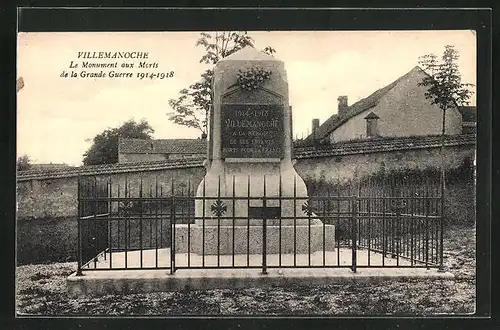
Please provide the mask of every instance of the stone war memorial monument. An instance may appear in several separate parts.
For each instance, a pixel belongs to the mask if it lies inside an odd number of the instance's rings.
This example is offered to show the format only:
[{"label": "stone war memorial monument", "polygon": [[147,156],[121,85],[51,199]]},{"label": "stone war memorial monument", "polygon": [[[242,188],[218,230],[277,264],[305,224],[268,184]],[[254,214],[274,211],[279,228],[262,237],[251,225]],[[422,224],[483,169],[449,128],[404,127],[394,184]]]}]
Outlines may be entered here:
[{"label": "stone war memorial monument", "polygon": [[322,250],[334,251],[334,225],[322,223],[312,211],[308,211],[307,190],[303,180],[294,169],[292,161],[292,115],[289,103],[288,84],[284,62],[251,47],[245,48],[219,61],[214,69],[213,88],[213,105],[210,117],[209,152],[206,164],[207,173],[197,188],[195,210],[196,222],[190,225],[176,225],[176,252],[188,252],[188,230],[190,234],[190,253],[211,254],[262,254],[311,253]]},{"label": "stone war memorial monument", "polygon": [[[78,270],[67,278],[68,295],[169,291],[199,289],[257,287],[274,284],[287,285],[292,283],[313,285],[347,281],[371,281],[411,277],[430,278],[453,278],[453,273],[439,271],[429,272],[430,267],[443,269],[442,219],[437,210],[438,197],[425,197],[426,203],[417,202],[415,196],[387,195],[372,198],[357,194],[310,196],[303,178],[296,172],[292,158],[292,114],[289,102],[288,82],[284,62],[247,46],[218,62],[214,69],[207,158],[205,162],[206,173],[192,195],[190,181],[187,195],[175,193],[173,176],[171,194],[143,195],[143,181],[139,181],[138,196],[130,196],[130,184],[126,180],[120,193],[120,182],[113,188],[109,180],[104,187],[105,197],[96,194],[97,180],[93,179],[87,183],[79,181],[78,212]],[[408,211],[397,205],[408,205]]]}]

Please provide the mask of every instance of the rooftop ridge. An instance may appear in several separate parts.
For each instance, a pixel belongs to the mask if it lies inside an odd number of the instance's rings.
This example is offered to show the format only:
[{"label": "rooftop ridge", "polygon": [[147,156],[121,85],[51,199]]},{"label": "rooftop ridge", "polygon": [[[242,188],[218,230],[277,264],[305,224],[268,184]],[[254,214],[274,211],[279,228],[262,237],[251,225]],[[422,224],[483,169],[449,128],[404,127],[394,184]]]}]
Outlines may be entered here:
[{"label": "rooftop ridge", "polygon": [[[418,65],[389,84],[378,89],[364,98],[354,103],[348,107],[344,115],[341,115],[337,113],[330,116],[324,123],[320,125],[316,134],[316,137],[321,139],[327,136],[331,132],[355,116],[376,106],[381,101],[379,100],[395,87],[405,78],[416,72],[421,72],[426,74],[424,70],[422,70]],[[307,136],[305,140],[309,141],[313,139],[312,133],[311,135]]]},{"label": "rooftop ridge", "polygon": [[119,140],[119,152],[122,154],[143,154],[147,153],[152,154],[196,154],[205,153],[207,141],[204,139],[190,139],[186,138],[176,139],[149,139],[127,138],[123,138]]}]

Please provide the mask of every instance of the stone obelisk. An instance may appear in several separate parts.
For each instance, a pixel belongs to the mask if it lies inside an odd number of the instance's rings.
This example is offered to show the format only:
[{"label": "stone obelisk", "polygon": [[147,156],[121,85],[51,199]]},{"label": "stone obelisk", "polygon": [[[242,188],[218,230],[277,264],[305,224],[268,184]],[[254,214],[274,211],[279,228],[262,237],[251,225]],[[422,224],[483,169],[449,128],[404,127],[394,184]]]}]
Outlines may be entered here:
[{"label": "stone obelisk", "polygon": [[[267,247],[268,253],[275,253],[279,250],[285,253],[297,248],[304,249],[302,235],[312,236],[312,246],[316,249],[323,245],[323,228],[325,233],[325,242],[329,250],[333,250],[334,225],[322,225],[318,218],[296,219],[305,216],[304,207],[308,193],[305,184],[292,165],[292,119],[287,78],[284,62],[248,46],[219,61],[214,69],[213,88],[213,104],[210,116],[209,152],[207,162],[207,173],[197,189],[197,197],[210,198],[196,201],[195,208],[196,222],[190,227],[192,252],[199,253],[202,249],[202,237],[205,238],[204,253],[215,253],[215,248],[212,240],[217,239],[217,252],[224,254],[237,253],[246,253],[249,244],[253,253],[259,253],[262,249],[262,218],[266,217]],[[187,235],[180,235],[177,250],[184,250]],[[182,226],[180,233],[186,231]],[[266,197],[266,206],[262,204]],[[301,242],[292,242],[298,238]]]}]

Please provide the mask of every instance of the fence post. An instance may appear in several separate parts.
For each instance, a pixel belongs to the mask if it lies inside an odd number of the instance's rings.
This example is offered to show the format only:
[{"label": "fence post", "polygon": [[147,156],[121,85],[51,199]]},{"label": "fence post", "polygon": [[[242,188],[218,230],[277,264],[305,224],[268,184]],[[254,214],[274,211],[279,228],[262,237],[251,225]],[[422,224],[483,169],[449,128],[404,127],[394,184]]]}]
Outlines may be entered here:
[{"label": "fence post", "polygon": [[264,174],[263,186],[264,184],[263,191],[263,209],[262,214],[263,214],[262,218],[263,224],[262,247],[262,273],[263,275],[267,275],[267,242],[267,221],[266,210],[267,206],[266,193],[266,177]]},{"label": "fence post", "polygon": [[352,199],[352,224],[351,228],[352,234],[352,245],[351,243],[352,249],[352,271],[355,272],[357,271],[357,229],[357,222],[358,204],[358,200],[357,196],[353,196]]},{"label": "fence post", "polygon": [[425,263],[426,267],[428,270],[430,269],[429,264],[429,211],[430,207],[428,179],[426,177],[425,198]]},{"label": "fence post", "polygon": [[396,219],[395,217],[396,223],[395,234],[396,248],[395,246],[396,265],[399,266],[399,260],[401,252],[401,232],[402,218],[403,204],[403,200],[398,197],[396,205]]},{"label": "fence post", "polygon": [[414,215],[415,211],[415,191],[414,184],[412,184],[410,188],[411,193],[410,206],[411,217],[410,218],[410,250],[411,266],[415,265],[414,264],[414,234],[414,223],[415,219]]},{"label": "fence post", "polygon": [[440,257],[438,271],[440,272],[444,272],[444,259],[443,261],[444,255],[444,230],[445,208],[445,181],[444,166],[442,170],[441,181],[442,179],[441,186],[441,191],[440,202],[441,206],[440,209],[441,213],[440,218],[440,235],[439,239],[440,243],[439,248],[439,259]]},{"label": "fence post", "polygon": [[[112,224],[111,220],[112,206],[111,197],[112,199],[112,183],[111,174],[108,178],[107,191],[107,211],[108,215],[107,224],[107,232],[109,239],[107,243],[106,249],[108,250],[110,255],[109,257],[109,261],[110,269],[112,268]],[[104,255],[106,260],[106,252]]]},{"label": "fence post", "polygon": [[139,198],[139,238],[140,258],[140,268],[143,268],[143,179],[141,175],[140,179]]},{"label": "fence post", "polygon": [[81,225],[82,207],[81,202],[82,204],[81,197],[81,179],[80,175],[78,175],[77,182],[77,199],[78,203],[77,210],[77,252],[78,264],[77,269],[76,276],[81,276],[83,275],[82,270],[82,250],[81,243],[82,245],[81,229]]},{"label": "fence post", "polygon": [[97,235],[96,225],[98,220],[97,219],[97,215],[99,204],[99,198],[97,188],[97,176],[94,176],[93,188],[92,193],[92,198],[94,199],[94,203],[92,203],[93,207],[93,224],[90,226],[91,230],[91,237],[93,241],[93,249],[92,253],[94,256],[93,260],[94,264],[94,268],[97,268],[97,259],[99,251],[98,252],[99,246],[99,240],[100,236]]},{"label": "fence post", "polygon": [[176,213],[175,206],[175,196],[173,178],[172,176],[172,183],[171,210],[171,219],[170,223],[171,227],[171,238],[170,261],[171,265],[170,269],[170,273],[172,276],[175,272],[175,211]]}]

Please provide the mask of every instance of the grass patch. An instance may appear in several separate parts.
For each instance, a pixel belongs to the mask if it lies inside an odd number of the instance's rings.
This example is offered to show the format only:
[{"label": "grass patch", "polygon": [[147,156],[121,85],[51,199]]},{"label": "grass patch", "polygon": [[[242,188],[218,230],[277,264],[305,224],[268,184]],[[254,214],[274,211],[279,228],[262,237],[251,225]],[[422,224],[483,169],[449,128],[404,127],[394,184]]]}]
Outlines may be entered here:
[{"label": "grass patch", "polygon": [[445,236],[445,245],[444,258],[446,268],[457,277],[453,280],[412,280],[384,282],[377,284],[364,283],[315,286],[290,285],[265,288],[249,288],[240,290],[220,289],[201,291],[164,292],[158,293],[118,295],[72,299],[66,295],[66,277],[76,270],[76,262],[18,266],[17,271],[17,312],[23,315],[155,315],[161,316],[190,315],[399,315],[465,314],[474,312],[475,300],[475,229],[466,227],[450,227]]}]

